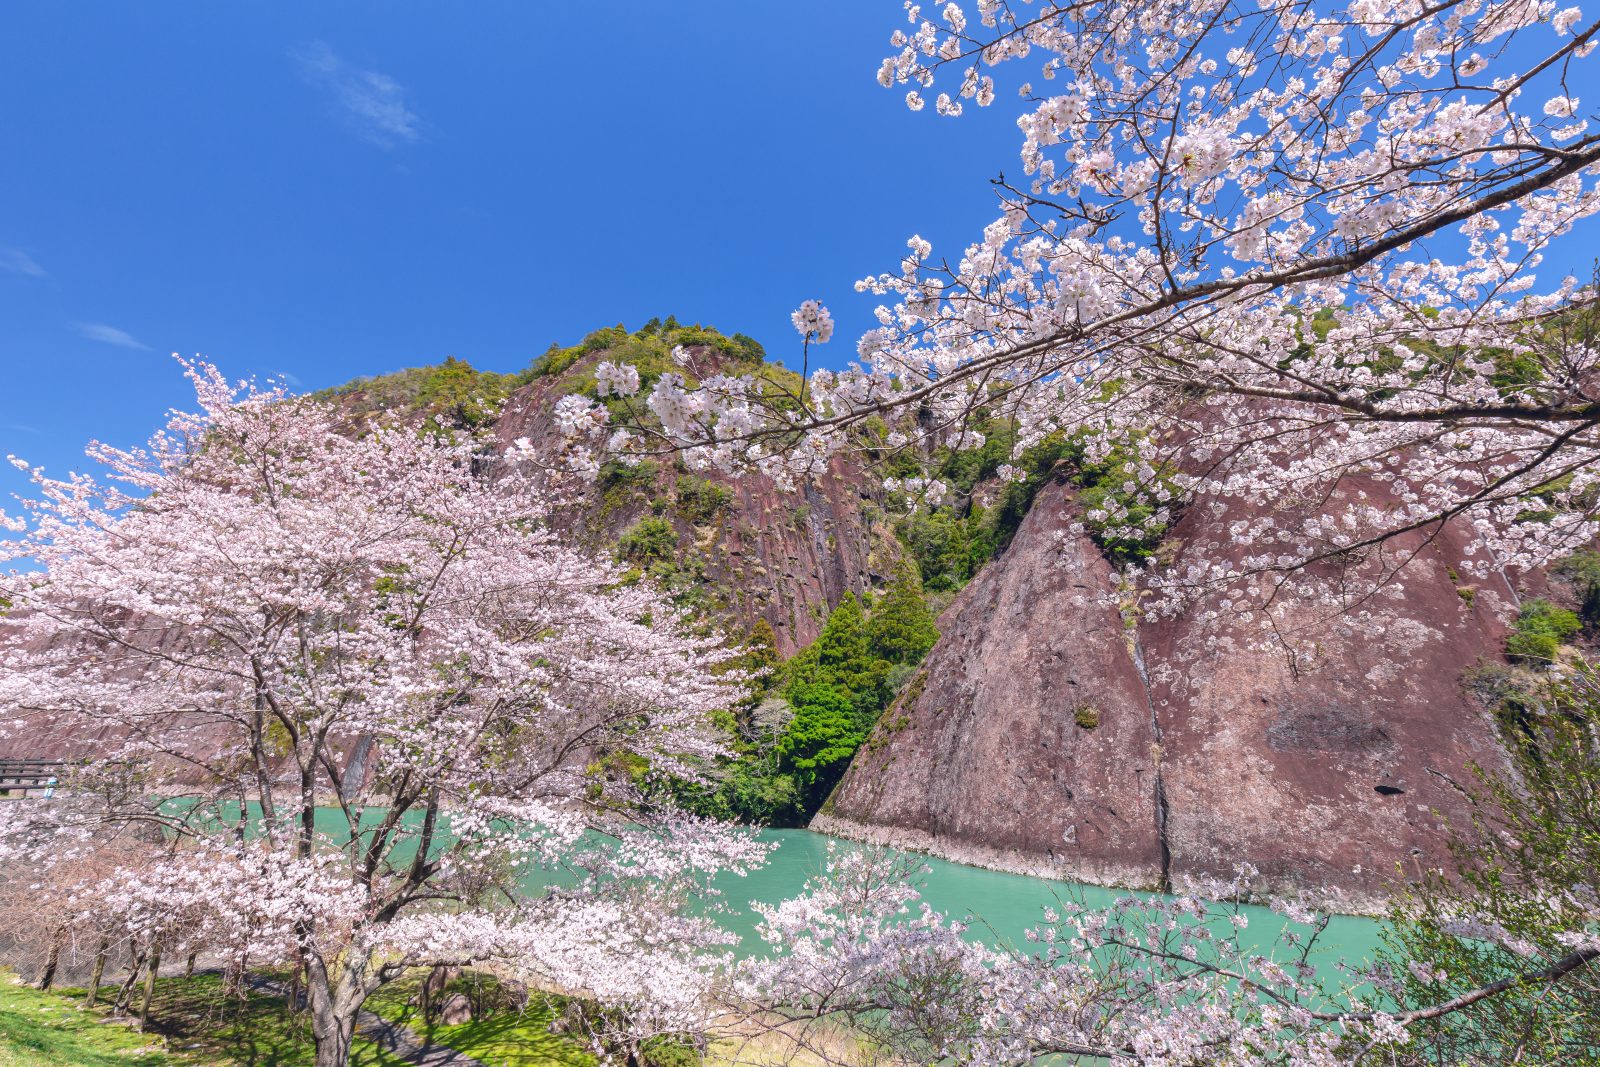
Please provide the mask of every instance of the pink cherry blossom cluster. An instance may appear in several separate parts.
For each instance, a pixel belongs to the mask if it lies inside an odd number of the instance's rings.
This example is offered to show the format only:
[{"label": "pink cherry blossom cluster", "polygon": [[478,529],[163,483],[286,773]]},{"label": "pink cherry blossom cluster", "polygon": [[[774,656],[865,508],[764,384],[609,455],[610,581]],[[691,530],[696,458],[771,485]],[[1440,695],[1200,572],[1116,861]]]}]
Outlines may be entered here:
[{"label": "pink cherry blossom cluster", "polygon": [[[709,719],[742,694],[717,635],[699,636],[658,590],[560,542],[547,523],[550,499],[532,474],[498,462],[479,445],[383,421],[361,423],[331,404],[227,382],[213,366],[191,363],[200,412],[176,414],[144,449],[90,448],[109,476],[54,479],[32,469],[35,492],[0,548],[0,562],[25,563],[0,579],[0,730],[82,761],[56,797],[15,802],[0,829],[0,859],[65,881],[52,891],[72,895],[80,924],[100,936],[306,969],[320,1062],[338,1062],[362,1000],[407,965],[484,961],[619,1005],[618,1015],[654,1027],[702,1013],[727,940],[696,907],[711,897],[713,876],[758,865],[766,852],[745,831],[675,814],[651,796],[660,776],[694,779],[723,750]],[[576,884],[544,895],[523,890],[559,867],[578,874]],[[618,369],[605,380],[626,390],[631,372]],[[590,420],[569,406],[556,417]]]},{"label": "pink cherry blossom cluster", "polygon": [[[943,258],[915,235],[897,269],[861,280],[857,289],[884,298],[851,370],[813,374],[800,407],[749,382],[658,383],[649,402],[690,464],[807,478],[838,452],[865,447],[857,427],[877,415],[911,447],[971,447],[973,423],[1000,418],[1015,428],[1017,453],[1056,433],[1078,436],[1090,451],[1137,450],[1141,483],[1150,494],[1178,492],[1170,506],[1099,517],[1124,537],[1141,537],[1190,511],[1235,514],[1224,550],[1195,550],[1159,574],[1131,573],[1147,611],[1177,611],[1208,595],[1272,631],[1271,605],[1295,599],[1349,612],[1402,573],[1415,548],[1389,542],[1458,526],[1473,548],[1466,569],[1479,581],[1504,567],[1534,566],[1593,538],[1600,446],[1600,349],[1593,337],[1594,287],[1564,274],[1576,246],[1560,241],[1600,209],[1600,142],[1587,109],[1599,23],[1555,2],[1368,0],[1324,10],[1296,0],[1033,3],[983,0],[974,7],[911,4],[878,80],[906,88],[913,111],[944,83],[935,111],[949,116],[996,99],[996,81],[1016,72],[1023,181],[1000,181],[1001,212],[976,241]],[[823,314],[808,303],[794,317],[808,339]],[[1536,289],[1536,271],[1559,252],[1555,279]]]},{"label": "pink cherry blossom cluster", "polygon": [[[864,1034],[874,1046],[913,1063],[944,1061],[999,1067],[1062,1057],[1162,1067],[1208,1064],[1280,1064],[1286,1067],[1344,1067],[1373,1062],[1426,1062],[1431,1050],[1413,1047],[1413,1026],[1479,1000],[1472,992],[1436,1005],[1407,1008],[1402,978],[1389,963],[1319,966],[1311,962],[1330,920],[1297,900],[1274,904],[1284,919],[1274,937],[1250,937],[1251,911],[1241,903],[1257,873],[1243,866],[1231,882],[1208,883],[1176,897],[1126,896],[1099,907],[1068,897],[1045,911],[1023,946],[1001,946],[971,937],[966,924],[934,912],[917,898],[915,861],[873,849],[831,850],[826,867],[797,898],[763,910],[762,934],[778,952],[741,965],[734,988],[754,1018],[771,1020],[793,1043],[826,1062],[843,1062],[811,1028],[843,1025]],[[1527,966],[1571,969],[1600,957],[1600,941],[1580,934],[1567,939],[1574,951],[1560,960],[1535,959]],[[1408,973],[1442,981],[1438,969],[1414,961]],[[1463,924],[1462,936],[1486,940],[1481,924]]]}]

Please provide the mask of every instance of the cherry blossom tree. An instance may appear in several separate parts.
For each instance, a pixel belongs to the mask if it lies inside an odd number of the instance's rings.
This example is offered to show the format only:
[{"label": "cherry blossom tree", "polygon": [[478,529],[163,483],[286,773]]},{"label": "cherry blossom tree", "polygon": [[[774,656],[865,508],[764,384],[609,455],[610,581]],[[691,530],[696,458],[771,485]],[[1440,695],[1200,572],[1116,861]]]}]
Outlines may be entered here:
[{"label": "cherry blossom tree", "polygon": [[[11,519],[0,557],[16,565],[0,581],[0,730],[82,761],[55,798],[9,804],[0,857],[69,896],[97,935],[111,929],[170,959],[201,950],[246,965],[303,967],[319,1067],[346,1063],[357,1013],[367,996],[411,966],[496,961],[511,974],[590,994],[642,1027],[691,1029],[728,946],[703,909],[712,874],[759,864],[765,849],[745,835],[659,806],[636,768],[689,778],[720,751],[707,718],[742,695],[713,638],[695,636],[661,594],[560,543],[544,521],[550,500],[533,479],[467,440],[385,422],[358,423],[322,402],[226,381],[213,366],[186,363],[201,411],[177,414],[143,449],[89,448],[108,476],[53,479],[32,469],[37,498]],[[68,879],[95,852],[118,859],[91,878]]]},{"label": "cherry blossom tree", "polygon": [[[1452,981],[1433,957],[1331,965],[1314,963],[1330,920],[1301,901],[1278,901],[1282,924],[1272,938],[1249,935],[1253,909],[1244,905],[1254,870],[1241,868],[1236,879],[1176,897],[1125,896],[1106,906],[1090,906],[1067,895],[1018,946],[998,946],[918,901],[916,858],[875,849],[835,850],[801,896],[762,910],[761,934],[781,952],[746,963],[737,985],[752,1018],[822,1062],[849,1063],[833,1036],[844,1027],[901,1062],[954,1062],[992,1067],[1073,1058],[1146,1067],[1217,1065],[1311,1067],[1438,1063],[1495,1064],[1520,1061],[1519,1052],[1566,1048],[1581,1058],[1591,1048],[1594,975],[1600,948],[1592,923],[1593,889],[1580,884],[1578,915],[1541,923],[1549,940],[1537,946],[1484,915],[1478,902],[1455,898],[1454,919],[1428,923],[1432,937],[1451,943],[1454,958],[1501,959],[1500,975],[1481,984]],[[1487,1036],[1475,1043],[1440,1043],[1432,1027],[1457,1017],[1474,1019]],[[1570,894],[1552,904],[1571,908]]]},{"label": "cherry blossom tree", "polygon": [[[980,447],[985,425],[1004,420],[1020,452],[1056,433],[1077,436],[1095,457],[1134,449],[1129,489],[1152,505],[1092,517],[1127,539],[1171,523],[1178,508],[1246,505],[1229,532],[1242,555],[1194,554],[1166,573],[1133,576],[1172,595],[1149,602],[1175,611],[1189,592],[1223,590],[1238,604],[1317,594],[1308,564],[1376,556],[1400,534],[1466,523],[1479,540],[1470,570],[1539,563],[1594,536],[1600,404],[1593,288],[1565,235],[1600,208],[1600,144],[1584,106],[1600,24],[1548,0],[1356,0],[1319,8],[1303,1],[1163,0],[1153,3],[999,0],[924,6],[910,1],[878,80],[945,117],[1017,98],[1022,175],[997,179],[1002,211],[977,240],[947,257],[916,236],[896,269],[861,280],[858,289],[886,298],[849,371],[816,371],[799,397],[752,376],[663,375],[643,402],[653,418],[621,439],[633,451],[681,447],[689,463],[805,477],[839,451],[863,446],[859,428],[875,415],[891,422],[888,446]],[[794,316],[806,343],[826,341],[832,321],[809,301]],[[1370,577],[1389,580],[1409,556],[1400,551]],[[1536,268],[1556,268],[1540,288]]]}]

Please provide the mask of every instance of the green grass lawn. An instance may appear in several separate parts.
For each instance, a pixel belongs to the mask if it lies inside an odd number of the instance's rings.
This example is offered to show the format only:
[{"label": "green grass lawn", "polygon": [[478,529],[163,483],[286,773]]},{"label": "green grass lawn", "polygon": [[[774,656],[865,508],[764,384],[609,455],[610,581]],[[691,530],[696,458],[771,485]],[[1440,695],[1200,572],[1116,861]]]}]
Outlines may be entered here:
[{"label": "green grass lawn", "polygon": [[125,1026],[103,1024],[99,1013],[84,1012],[73,999],[54,993],[42,993],[20,983],[12,973],[0,970],[0,1067],[161,1067],[198,1062],[166,1055],[162,1041],[152,1035],[140,1034]]},{"label": "green grass lawn", "polygon": [[[309,1067],[313,1062],[313,1047],[305,1017],[291,1018],[282,1000],[254,993],[241,1000],[224,994],[221,978],[214,975],[158,979],[147,1033],[139,1034],[124,1021],[111,1019],[103,1003],[117,992],[113,986],[102,988],[102,1004],[92,1012],[82,1009],[82,989],[43,993],[19,984],[9,972],[0,972],[0,1067],[207,1067]],[[407,1067],[405,1062],[358,1038],[351,1059],[353,1067]]]},{"label": "green grass lawn", "polygon": [[425,971],[417,971],[402,977],[370,998],[366,1007],[385,1019],[403,1024],[419,1037],[470,1055],[490,1067],[592,1067],[597,1061],[577,1040],[548,1031],[554,1013],[546,1000],[535,993],[525,1009],[520,1012],[504,1006],[496,981],[490,976],[468,972],[451,983],[445,995],[458,992],[499,1006],[484,1017],[455,1027],[424,1023],[417,1005],[409,1003],[418,991]]},{"label": "green grass lawn", "polygon": [[[282,999],[254,992],[241,999],[225,994],[221,977],[212,974],[157,979],[147,1033],[138,1033],[126,1019],[112,1019],[108,1005],[117,988],[102,986],[101,1001],[93,1011],[83,1009],[84,989],[38,992],[0,969],[0,1067],[310,1067],[314,1058],[307,1017],[291,1015]],[[403,1024],[421,1039],[471,1055],[489,1067],[596,1067],[596,1059],[577,1039],[549,1032],[554,1010],[548,1000],[535,993],[524,1010],[513,1009],[493,976],[468,972],[451,983],[445,995],[460,992],[486,1008],[484,1017],[455,1027],[426,1023],[412,1002],[426,971],[416,971],[384,988],[368,1001],[367,1008],[386,1019]],[[352,1067],[405,1067],[405,1062],[358,1037],[353,1052]],[[682,1057],[661,1057],[663,1063],[682,1064]]]}]

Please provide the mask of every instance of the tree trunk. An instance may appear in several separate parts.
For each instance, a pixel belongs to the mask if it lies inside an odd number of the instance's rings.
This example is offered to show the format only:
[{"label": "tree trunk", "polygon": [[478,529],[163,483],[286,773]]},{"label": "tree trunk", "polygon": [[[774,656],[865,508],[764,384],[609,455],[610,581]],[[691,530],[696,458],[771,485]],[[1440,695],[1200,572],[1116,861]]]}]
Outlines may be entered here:
[{"label": "tree trunk", "polygon": [[370,973],[372,960],[352,950],[334,963],[331,969],[319,956],[311,955],[306,959],[306,992],[315,1052],[314,1067],[347,1067],[357,1017],[367,997],[378,984]]},{"label": "tree trunk", "polygon": [[134,949],[129,976],[119,990],[113,1004],[113,1013],[120,1013],[128,1003],[128,998],[132,991],[144,966],[145,954]]},{"label": "tree trunk", "polygon": [[150,951],[141,1005],[139,1013],[139,1031],[144,1032],[153,995],[154,985],[160,965],[160,944],[153,942]]},{"label": "tree trunk", "polygon": [[314,1010],[313,1015],[313,1035],[315,1051],[314,1067],[347,1067],[349,1059],[354,1029],[354,1012],[348,1018],[334,1017],[324,1020]]},{"label": "tree trunk", "polygon": [[89,985],[86,1001],[86,1008],[93,1009],[98,1001],[99,987],[103,977],[109,951],[109,939],[102,937],[96,951],[91,979]]},{"label": "tree trunk", "polygon": [[52,986],[58,968],[60,951],[65,940],[66,930],[65,925],[56,929],[52,936],[46,961],[37,983],[37,988],[41,990],[49,990]]}]

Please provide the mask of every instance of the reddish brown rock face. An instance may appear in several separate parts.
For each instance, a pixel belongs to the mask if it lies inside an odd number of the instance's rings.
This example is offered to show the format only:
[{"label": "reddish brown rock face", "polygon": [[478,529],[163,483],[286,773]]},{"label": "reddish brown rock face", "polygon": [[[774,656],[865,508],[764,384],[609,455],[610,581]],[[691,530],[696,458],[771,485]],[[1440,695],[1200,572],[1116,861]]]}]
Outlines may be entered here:
[{"label": "reddish brown rock face", "polygon": [[837,818],[893,830],[894,843],[926,848],[958,859],[1034,872],[1121,883],[1150,884],[1160,866],[1153,782],[1151,711],[1119,614],[1090,593],[1110,586],[1111,569],[1091,543],[1066,533],[1069,522],[1060,507],[1035,506],[1002,563],[984,568],[940,619],[941,640],[897,704],[886,712],[872,741],[859,753],[817,828],[830,829]]},{"label": "reddish brown rock face", "polygon": [[[1481,659],[1498,659],[1503,633],[1493,609],[1509,600],[1509,587],[1483,588],[1469,605],[1450,574],[1468,546],[1449,535],[1426,547],[1406,572],[1403,597],[1375,601],[1368,620],[1320,622],[1308,604],[1294,607],[1284,625],[1311,627],[1294,658],[1259,640],[1233,617],[1196,610],[1127,630],[1104,596],[1113,574],[1091,541],[1068,531],[1072,506],[1066,486],[1043,490],[1009,550],[977,577],[940,621],[945,637],[930,655],[921,691],[889,714],[815,826],[931,850],[954,858],[1077,879],[1149,887],[1231,876],[1237,863],[1253,864],[1263,893],[1298,888],[1342,891],[1348,908],[1372,907],[1397,867],[1441,866],[1447,858],[1442,815],[1464,826],[1466,812],[1451,782],[1469,781],[1473,764],[1498,766],[1502,757],[1491,718],[1462,689],[1461,674]],[[1180,545],[1225,538],[1228,514],[1188,516],[1174,532]]]},{"label": "reddish brown rock face", "polygon": [[[764,618],[776,633],[780,653],[789,657],[816,638],[828,613],[849,591],[859,594],[891,573],[895,558],[886,538],[869,529],[862,517],[862,503],[875,492],[876,481],[848,460],[836,457],[822,479],[785,491],[759,474],[735,478],[705,474],[733,495],[728,508],[699,526],[669,511],[664,515],[676,528],[683,550],[696,558],[719,599],[720,613],[735,633]],[[651,491],[611,502],[595,491],[579,500],[571,529],[591,539],[598,550],[609,552],[619,535],[640,518],[652,514],[649,495],[669,499],[679,472],[666,456]],[[568,390],[565,378],[537,380],[512,396],[493,431],[500,449],[523,437],[551,456],[559,453],[561,443],[550,416],[556,400]]]}]

